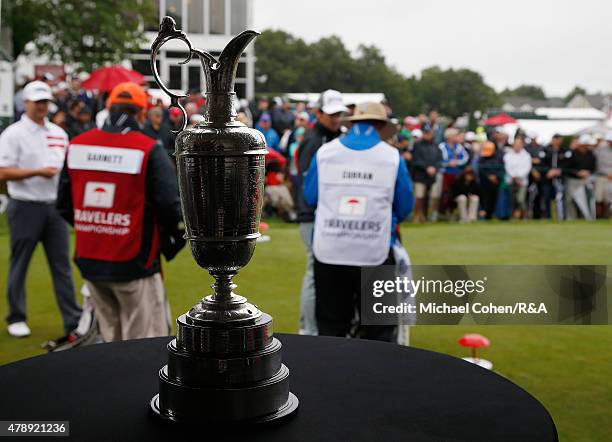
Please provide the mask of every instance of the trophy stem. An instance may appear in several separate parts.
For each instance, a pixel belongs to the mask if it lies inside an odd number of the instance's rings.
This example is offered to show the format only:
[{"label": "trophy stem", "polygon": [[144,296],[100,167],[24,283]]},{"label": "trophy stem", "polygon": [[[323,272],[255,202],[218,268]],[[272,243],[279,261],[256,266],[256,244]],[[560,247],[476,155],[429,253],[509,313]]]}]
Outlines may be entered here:
[{"label": "trophy stem", "polygon": [[234,324],[245,321],[253,321],[260,317],[262,313],[256,306],[247,302],[246,298],[233,292],[237,285],[233,283],[232,279],[237,272],[230,272],[210,273],[216,280],[211,286],[213,293],[205,297],[187,313],[188,320],[194,323],[207,324],[227,325]]},{"label": "trophy stem", "polygon": [[233,290],[238,286],[233,283],[232,279],[235,273],[230,274],[211,274],[215,279],[215,283],[211,286],[214,291],[212,298],[214,302],[218,302],[220,304],[227,304],[231,303],[232,297],[234,295]]}]

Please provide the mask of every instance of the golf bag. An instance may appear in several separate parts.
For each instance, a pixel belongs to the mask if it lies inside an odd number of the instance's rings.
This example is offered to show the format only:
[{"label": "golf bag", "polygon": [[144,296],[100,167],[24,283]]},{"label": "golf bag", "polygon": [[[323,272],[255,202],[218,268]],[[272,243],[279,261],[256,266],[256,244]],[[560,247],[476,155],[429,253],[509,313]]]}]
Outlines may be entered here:
[{"label": "golf bag", "polygon": [[[402,278],[407,278],[408,280],[412,280],[412,271],[410,258],[406,250],[398,239],[394,243],[392,248],[395,261],[395,268],[396,276]],[[398,319],[397,342],[400,345],[409,346],[410,326],[416,324],[416,315],[398,314]],[[398,306],[402,303],[415,304],[415,298],[411,296],[411,293],[398,293]]]},{"label": "golf bag", "polygon": [[9,199],[7,195],[1,194],[0,195],[0,214],[1,214],[5,213],[8,206]]},{"label": "golf bag", "polygon": [[47,341],[42,344],[42,348],[46,349],[49,352],[53,352],[66,350],[80,346],[89,345],[101,342],[101,337],[98,331],[98,326],[93,305],[90,299],[90,293],[87,286],[83,285],[81,292],[83,295],[83,311],[77,328],[66,335],[54,340]]}]

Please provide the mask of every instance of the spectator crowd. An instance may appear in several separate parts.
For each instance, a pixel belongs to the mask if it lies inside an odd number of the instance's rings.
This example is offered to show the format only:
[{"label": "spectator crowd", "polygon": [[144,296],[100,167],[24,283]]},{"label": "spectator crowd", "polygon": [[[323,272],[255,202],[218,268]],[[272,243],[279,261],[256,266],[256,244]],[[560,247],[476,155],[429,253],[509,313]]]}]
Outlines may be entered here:
[{"label": "spectator crowd", "polygon": [[[352,335],[393,341],[393,329],[378,328],[353,330],[356,289],[351,284],[362,266],[387,265],[410,261],[401,252],[399,224],[412,212],[413,223],[444,220],[464,223],[493,219],[551,219],[562,220],[608,218],[612,199],[612,134],[568,136],[557,134],[541,145],[536,135],[520,130],[509,134],[504,127],[479,127],[470,132],[457,121],[441,116],[435,111],[399,119],[388,103],[346,103],[339,91],[325,90],[316,102],[291,102],[281,97],[261,97],[252,102],[242,99],[235,102],[236,120],[261,132],[267,143],[264,216],[278,215],[288,222],[297,222],[309,257],[302,285],[300,332],[306,334]],[[57,82],[48,74],[15,93],[14,101],[16,121],[0,138],[0,178],[12,183],[12,232],[28,223],[16,222],[16,211],[30,209],[31,198],[41,203],[34,208],[47,211],[37,218],[46,223],[58,219],[54,197],[60,182],[57,206],[70,223],[73,204],[66,199],[76,172],[68,173],[58,149],[57,161],[47,167],[33,169],[16,154],[27,138],[43,132],[46,137],[42,147],[67,149],[68,145],[104,149],[103,144],[120,134],[122,143],[134,143],[134,148],[150,151],[148,167],[166,192],[165,202],[160,202],[162,190],[148,191],[142,205],[161,204],[170,215],[171,223],[163,227],[164,236],[173,238],[161,250],[170,260],[182,247],[175,172],[172,164],[175,140],[184,123],[182,109],[166,106],[135,83],[121,83],[109,94],[85,90],[77,77],[67,82]],[[14,336],[27,336],[30,332],[25,321],[25,272],[35,243],[49,239],[29,230],[30,247],[19,255],[17,244],[12,244],[11,281],[9,293],[14,318],[9,318],[9,332]],[[64,291],[56,292],[67,332],[75,329],[81,308],[75,304],[72,283],[66,282]],[[204,122],[205,97],[194,89],[183,102],[188,127]],[[65,268],[57,267],[55,279],[70,281],[67,247],[57,245]],[[346,224],[347,231],[339,235],[336,227],[344,222],[333,217],[337,214],[362,216],[362,224]],[[36,181],[38,176],[49,177],[43,188],[32,188],[21,203],[14,192]],[[159,266],[159,251],[147,259],[147,278],[153,278]],[[344,275],[346,304],[336,306],[338,275]],[[109,323],[103,327],[110,341],[128,332],[118,331]],[[97,294],[97,266],[88,284],[89,291]],[[61,223],[63,243],[68,246],[66,226]],[[123,274],[117,281],[123,291],[126,280]],[[163,292],[160,281],[152,281],[159,293]],[[164,303],[160,301],[159,316],[164,316]],[[139,332],[150,335],[145,323]],[[96,183],[110,188],[116,184]],[[338,235],[334,241],[323,239]],[[360,230],[373,229],[366,235]],[[18,254],[23,262],[14,261]]]},{"label": "spectator crowd", "polygon": [[[387,141],[400,151],[414,183],[415,206],[411,220],[416,223],[443,220],[466,222],[487,219],[555,219],[560,220],[608,218],[612,196],[612,132],[596,137],[585,134],[577,137],[556,135],[541,145],[536,134],[525,133],[519,129],[516,133],[507,133],[503,127],[478,127],[474,132],[456,126],[454,120],[441,117],[435,110],[401,119],[384,103],[389,117],[396,125],[397,132]],[[264,135],[270,152],[266,162],[266,215],[277,214],[289,222],[297,219],[295,203],[299,198],[298,151],[307,133],[317,122],[317,102],[291,102],[280,97],[261,97],[251,103],[243,99],[237,102],[238,120],[261,131]],[[50,120],[65,130],[71,139],[94,127],[102,127],[108,114],[106,104],[107,94],[84,90],[77,76],[68,82],[55,82],[53,76],[46,75],[40,79],[51,84],[55,100],[50,107]],[[162,143],[170,156],[174,150],[175,131],[181,128],[182,114],[178,108],[167,108],[162,101],[149,97],[148,117],[142,128],[143,132]],[[200,91],[192,90],[185,104],[189,127],[201,122],[205,99]],[[16,121],[23,112],[23,100],[20,90],[14,100]],[[348,111],[341,115],[349,118],[357,103],[346,103]]]},{"label": "spectator crowd", "polygon": [[[504,127],[478,127],[474,132],[456,127],[454,121],[443,118],[434,110],[427,115],[409,116],[400,121],[389,106],[385,105],[389,117],[396,125],[396,133],[387,141],[400,151],[414,181],[415,206],[412,219],[416,222],[445,220],[467,222],[483,219],[553,219],[562,220],[608,218],[612,199],[612,132],[598,136],[585,134],[573,137],[556,134],[544,144],[539,143],[536,134],[525,133],[521,129],[509,134]],[[299,198],[297,156],[305,133],[317,124],[317,103],[292,103],[279,97],[269,99],[264,97],[257,100],[256,105],[251,107],[245,102],[241,102],[239,118],[247,124],[252,124],[263,133],[271,152],[268,159],[268,186],[281,186],[290,188],[293,199]],[[273,197],[269,208],[278,212],[290,220],[294,219],[292,202],[288,197],[280,198]],[[350,117],[355,105],[349,105],[344,117]],[[269,192],[275,194],[280,192],[276,189]]]}]

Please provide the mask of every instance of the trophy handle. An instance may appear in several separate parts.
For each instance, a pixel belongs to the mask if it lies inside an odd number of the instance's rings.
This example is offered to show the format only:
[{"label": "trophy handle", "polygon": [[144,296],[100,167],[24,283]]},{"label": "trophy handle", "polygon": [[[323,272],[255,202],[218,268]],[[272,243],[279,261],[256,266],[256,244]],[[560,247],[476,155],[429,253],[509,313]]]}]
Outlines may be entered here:
[{"label": "trophy handle", "polygon": [[166,16],[161,22],[159,32],[151,47],[151,67],[155,81],[164,92],[170,97],[171,101],[170,107],[176,107],[180,109],[182,114],[182,123],[180,131],[171,131],[176,134],[186,129],[187,123],[187,114],[179,99],[188,97],[188,94],[183,94],[177,95],[170,91],[160,78],[156,63],[158,52],[164,44],[173,39],[177,39],[183,41],[187,46],[189,50],[189,54],[187,58],[178,64],[186,64],[192,59],[194,54],[200,58],[202,63],[203,69],[211,68],[215,69],[219,66],[217,60],[210,54],[204,51],[194,48],[184,32],[176,28],[176,22],[172,17]]}]

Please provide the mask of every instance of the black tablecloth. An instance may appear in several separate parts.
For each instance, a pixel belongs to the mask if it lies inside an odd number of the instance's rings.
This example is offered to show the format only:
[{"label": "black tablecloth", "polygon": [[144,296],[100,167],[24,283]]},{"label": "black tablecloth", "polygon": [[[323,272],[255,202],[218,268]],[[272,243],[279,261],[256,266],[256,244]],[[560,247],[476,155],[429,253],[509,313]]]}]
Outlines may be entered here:
[{"label": "black tablecloth", "polygon": [[197,432],[159,421],[149,414],[149,400],[158,390],[158,369],[166,363],[168,337],[98,345],[32,358],[0,367],[0,420],[70,420],[70,439],[81,441],[177,441],[181,440],[318,441],[482,441],[542,442],[557,440],[556,428],[548,412],[536,399],[504,377],[447,355],[384,343],[336,338],[277,335],[283,344],[284,363],[291,369],[291,390],[300,399],[300,409],[295,417],[279,426],[270,426],[216,433],[204,426]]}]

